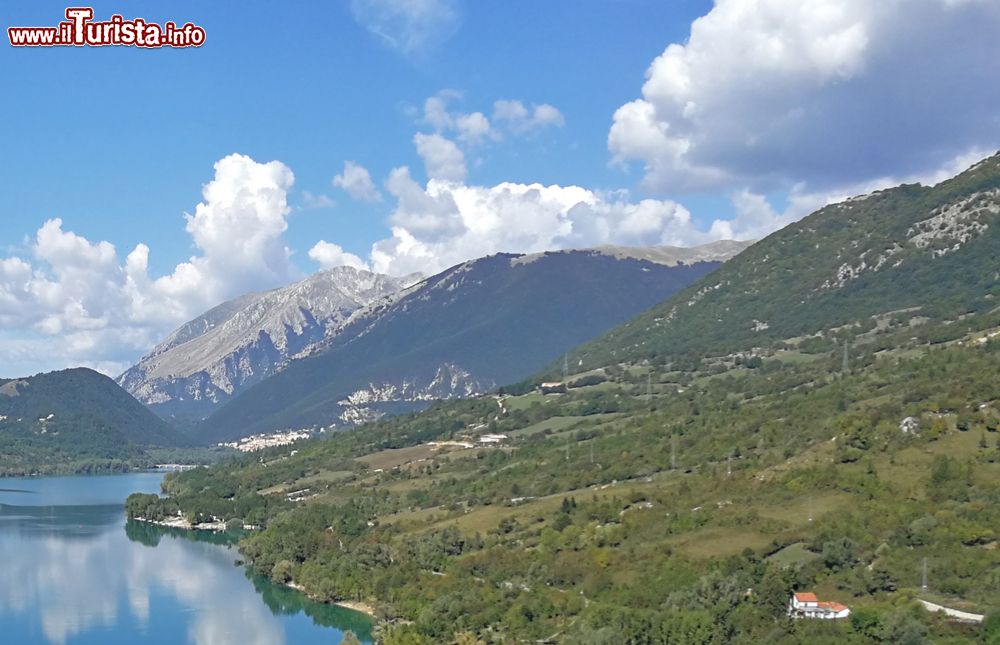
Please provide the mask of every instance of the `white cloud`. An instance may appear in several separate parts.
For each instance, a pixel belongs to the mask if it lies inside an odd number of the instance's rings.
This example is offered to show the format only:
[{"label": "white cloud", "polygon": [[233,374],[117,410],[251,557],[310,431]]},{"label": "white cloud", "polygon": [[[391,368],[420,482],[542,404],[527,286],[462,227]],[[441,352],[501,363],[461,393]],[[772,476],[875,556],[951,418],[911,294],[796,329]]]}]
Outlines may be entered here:
[{"label": "white cloud", "polygon": [[532,105],[530,109],[518,100],[499,100],[494,103],[494,122],[505,124],[510,131],[516,133],[529,133],[547,127],[562,127],[565,123],[565,119],[559,110],[550,104]]},{"label": "white cloud", "polygon": [[399,275],[417,271],[430,273],[469,259],[499,252],[534,252],[564,248],[577,248],[609,243],[640,245],[657,244],[687,245],[710,241],[709,233],[697,229],[685,207],[668,200],[644,200],[633,204],[619,195],[604,195],[576,186],[503,183],[492,187],[474,186],[434,179],[422,187],[411,178],[407,168],[398,168],[387,181],[389,190],[398,200],[390,221],[392,236],[376,243],[372,248],[371,261],[375,271]]},{"label": "white cloud", "polygon": [[647,186],[661,190],[758,187],[768,191],[804,181],[818,191],[886,175],[919,173],[976,146],[995,149],[1000,143],[1000,86],[985,73],[1000,57],[1000,3],[945,0],[813,0],[717,0],[711,12],[694,22],[686,44],[672,44],[650,65],[641,98],[618,108],[607,141],[616,163],[643,162]]},{"label": "white cloud", "polygon": [[171,274],[154,279],[148,275],[149,246],[139,244],[121,261],[115,247],[106,241],[94,242],[65,229],[61,219],[51,219],[42,224],[28,250],[28,257],[0,258],[0,320],[5,357],[13,364],[27,365],[45,355],[46,365],[89,365],[105,370],[116,369],[158,340],[174,326],[227,299],[251,291],[283,285],[299,277],[283,238],[289,213],[287,193],[295,180],[290,170],[279,162],[259,163],[243,155],[231,155],[215,163],[215,176],[203,189],[203,201],[184,219],[198,254],[178,265]]},{"label": "white cloud", "polygon": [[456,118],[454,127],[459,133],[459,138],[470,143],[475,143],[479,142],[493,134],[490,122],[481,112],[475,112],[473,113],[460,115]]},{"label": "white cloud", "polygon": [[420,272],[427,275],[467,260],[499,252],[530,253],[560,249],[587,248],[607,244],[638,246],[664,245],[691,246],[722,239],[757,240],[831,203],[897,185],[919,183],[930,186],[953,176],[992,152],[975,149],[950,159],[933,170],[902,176],[885,176],[816,192],[801,182],[789,189],[784,210],[777,210],[765,196],[745,188],[731,192],[732,216],[700,224],[683,205],[671,200],[649,199],[633,201],[626,190],[607,193],[576,186],[506,183],[490,186],[467,185],[463,182],[432,178],[423,186],[414,180],[406,166],[393,170],[385,185],[397,203],[388,221],[392,235],[373,244],[369,263],[374,271],[396,275]]},{"label": "white cloud", "polygon": [[335,176],[332,181],[333,186],[340,188],[346,192],[354,199],[359,201],[374,202],[381,201],[382,197],[371,178],[369,171],[363,166],[353,161],[347,160],[344,164],[343,172]]},{"label": "white cloud", "polygon": [[478,111],[466,113],[450,109],[450,103],[462,99],[462,94],[456,90],[445,89],[425,100],[422,121],[433,128],[437,134],[453,133],[458,140],[469,145],[474,145],[489,141],[498,141],[506,135],[529,135],[547,127],[561,127],[566,123],[561,111],[549,104],[533,104],[526,106],[522,101],[501,99],[494,102],[492,120],[483,113]]},{"label": "white cloud", "polygon": [[460,16],[454,0],[351,0],[350,7],[356,21],[388,45],[407,56],[417,56],[425,54],[451,37],[457,29],[460,22]]},{"label": "white cloud", "polygon": [[461,98],[461,93],[454,90],[443,90],[437,94],[426,99],[424,105],[423,121],[432,127],[436,133],[454,132],[458,139],[468,144],[477,144],[489,139],[496,139],[500,136],[493,128],[488,118],[481,112],[464,113],[451,111],[448,106],[449,102]]},{"label": "white cloud", "polygon": [[309,257],[316,262],[324,269],[329,269],[342,266],[347,266],[359,269],[368,270],[368,265],[357,255],[347,252],[343,248],[336,244],[322,240],[312,247],[308,253]]},{"label": "white cloud", "polygon": [[982,149],[973,149],[946,161],[937,168],[904,176],[885,176],[818,191],[809,191],[803,181],[789,189],[785,210],[778,212],[764,196],[745,189],[736,191],[731,197],[734,210],[734,217],[728,220],[716,219],[709,228],[709,236],[715,239],[759,239],[830,204],[841,202],[852,197],[905,184],[920,184],[931,186],[950,178],[965,170],[975,163],[995,152]]},{"label": "white cloud", "polygon": [[327,209],[332,208],[336,205],[335,201],[325,194],[315,194],[309,191],[303,191],[302,196],[302,208],[309,209]]},{"label": "white cloud", "polygon": [[158,279],[153,284],[154,290],[175,300],[176,308],[190,310],[191,303],[200,301],[200,308],[239,294],[264,287],[282,285],[299,276],[290,259],[291,253],[283,239],[288,217],[287,192],[294,183],[294,176],[289,168],[280,162],[259,163],[246,156],[233,154],[215,163],[215,178],[203,188],[204,201],[198,204],[194,215],[186,215],[187,229],[201,254],[178,266],[172,275]]},{"label": "white cloud", "polygon": [[464,181],[467,171],[464,154],[454,142],[438,134],[429,134],[417,133],[413,139],[418,153],[424,163],[428,178],[452,182],[460,182]]}]

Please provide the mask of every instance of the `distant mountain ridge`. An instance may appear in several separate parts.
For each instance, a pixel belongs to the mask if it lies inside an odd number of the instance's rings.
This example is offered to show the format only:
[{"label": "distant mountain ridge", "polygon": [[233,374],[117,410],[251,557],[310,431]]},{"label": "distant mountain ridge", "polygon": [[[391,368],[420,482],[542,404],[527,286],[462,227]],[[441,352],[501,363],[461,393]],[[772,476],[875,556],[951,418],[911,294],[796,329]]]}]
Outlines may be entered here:
[{"label": "distant mountain ridge", "polygon": [[731,243],[694,254],[701,262],[664,264],[592,250],[551,252],[531,256],[500,254],[463,263],[352,314],[342,326],[310,350],[310,357],[289,363],[282,371],[245,391],[210,417],[197,429],[197,435],[217,440],[293,427],[345,425],[420,406],[431,400],[473,395],[524,378],[553,358],[657,303],[720,266],[721,262],[751,243]]},{"label": "distant mountain ridge", "polygon": [[522,255],[512,261],[516,264],[529,263],[549,254],[568,253],[590,253],[622,259],[643,260],[666,266],[690,265],[699,262],[715,262],[729,260],[751,245],[753,241],[721,240],[693,247],[659,246],[634,247],[617,245],[604,245],[588,249],[580,249],[539,253]]},{"label": "distant mountain ridge", "polygon": [[320,342],[358,310],[415,282],[420,276],[395,278],[349,267],[340,267],[318,273],[302,281],[281,289],[246,295],[220,305],[182,326],[118,379],[119,384],[160,415],[185,423],[206,416],[241,390],[274,374],[288,361]]},{"label": "distant mountain ridge", "polygon": [[144,446],[172,447],[190,444],[189,440],[137,401],[108,377],[88,369],[78,368],[17,379],[0,380],[0,474],[31,474],[37,472],[53,472],[62,467],[87,461],[129,460],[142,457]]},{"label": "distant mountain ridge", "polygon": [[871,317],[896,312],[905,319],[951,321],[972,313],[994,310],[1000,298],[1000,157],[999,153],[934,186],[904,185],[832,204],[763,239],[716,272],[578,351],[584,368],[655,358],[695,357],[745,351],[790,339],[824,332],[845,325],[875,324]]}]

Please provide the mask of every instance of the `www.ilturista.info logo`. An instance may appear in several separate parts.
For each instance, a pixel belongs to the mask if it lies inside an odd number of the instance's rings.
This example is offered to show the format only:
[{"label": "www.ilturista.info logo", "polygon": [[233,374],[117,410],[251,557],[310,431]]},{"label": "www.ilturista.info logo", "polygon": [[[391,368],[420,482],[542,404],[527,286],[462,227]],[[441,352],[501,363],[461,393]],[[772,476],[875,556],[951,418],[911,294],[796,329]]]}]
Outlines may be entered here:
[{"label": "www.ilturista.info logo", "polygon": [[175,48],[198,47],[204,44],[206,37],[205,29],[190,22],[178,27],[174,22],[166,22],[163,26],[137,18],[129,21],[117,14],[104,22],[93,22],[94,10],[88,7],[72,7],[65,10],[67,20],[54,27],[8,27],[9,44],[16,47],[91,46],[125,46],[147,48]]}]

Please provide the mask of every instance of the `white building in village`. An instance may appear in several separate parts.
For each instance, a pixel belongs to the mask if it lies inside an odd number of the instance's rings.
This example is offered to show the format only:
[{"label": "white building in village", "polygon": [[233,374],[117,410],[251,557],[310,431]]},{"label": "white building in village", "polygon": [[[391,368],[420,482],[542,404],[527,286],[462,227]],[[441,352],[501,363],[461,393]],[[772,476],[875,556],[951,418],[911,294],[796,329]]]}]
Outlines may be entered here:
[{"label": "white building in village", "polygon": [[850,614],[850,609],[846,606],[836,602],[830,602],[820,601],[816,595],[812,593],[798,592],[793,594],[789,604],[788,615],[794,618],[821,619],[838,619],[847,618]]}]

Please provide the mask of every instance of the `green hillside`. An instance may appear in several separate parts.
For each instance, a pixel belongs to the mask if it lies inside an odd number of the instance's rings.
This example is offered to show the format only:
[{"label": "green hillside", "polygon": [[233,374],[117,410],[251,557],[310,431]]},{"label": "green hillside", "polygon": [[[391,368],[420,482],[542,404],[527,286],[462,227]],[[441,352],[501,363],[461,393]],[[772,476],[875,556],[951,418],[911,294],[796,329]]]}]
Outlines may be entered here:
[{"label": "green hillside", "polygon": [[[153,517],[182,511],[195,523],[214,517],[259,526],[240,543],[254,570],[327,601],[360,600],[375,606],[384,644],[535,642],[609,644],[700,643],[974,643],[1000,640],[1000,307],[996,307],[1000,158],[995,157],[937,188],[904,187],[828,208],[756,245],[691,288],[573,355],[583,359],[563,393],[544,395],[530,381],[500,389],[497,395],[436,404],[422,413],[386,420],[326,439],[250,455],[167,479],[170,497],[133,496],[126,507],[131,516]],[[798,589],[851,607],[851,619],[834,621],[788,620],[789,596]],[[989,617],[984,623],[957,622],[925,610],[921,600]],[[505,436],[496,445],[481,441],[489,434]]]},{"label": "green hillside", "polygon": [[[320,599],[362,599],[376,605],[389,643],[443,643],[465,632],[488,642],[547,638],[564,643],[759,643],[975,642],[983,629],[935,618],[912,603],[918,597],[981,613],[1000,611],[1000,503],[1000,342],[979,342],[982,333],[925,348],[911,343],[899,329],[885,328],[856,341],[846,375],[839,350],[809,354],[783,350],[759,363],[710,363],[685,371],[639,366],[601,370],[603,381],[544,398],[536,392],[439,404],[421,414],[392,419],[326,440],[244,457],[220,467],[187,473],[169,479],[170,502],[141,497],[129,501],[133,514],[147,516],[182,508],[194,520],[216,516],[266,526],[241,542],[242,551],[259,572],[301,585]],[[792,589],[810,589],[853,608],[856,620],[827,623],[783,620],[784,606]],[[431,447],[429,440],[475,441],[486,431],[510,436],[502,448]],[[924,557],[934,573],[932,589],[919,589]],[[1000,330],[996,314],[990,332]]]},{"label": "green hillside", "polygon": [[184,438],[107,377],[88,369],[71,369],[22,379],[0,380],[0,474],[33,474],[47,472],[79,472],[114,471],[149,465],[150,461],[146,449],[151,446],[172,447],[186,444]]},{"label": "green hillside", "polygon": [[715,272],[670,299],[577,352],[586,367],[650,358],[666,361],[773,346],[788,339],[819,333],[844,325],[870,325],[872,315],[898,311],[897,318],[946,320],[996,307],[1000,285],[1000,155],[992,156],[952,179],[931,188],[918,185],[906,185],[828,206],[756,243]]}]

